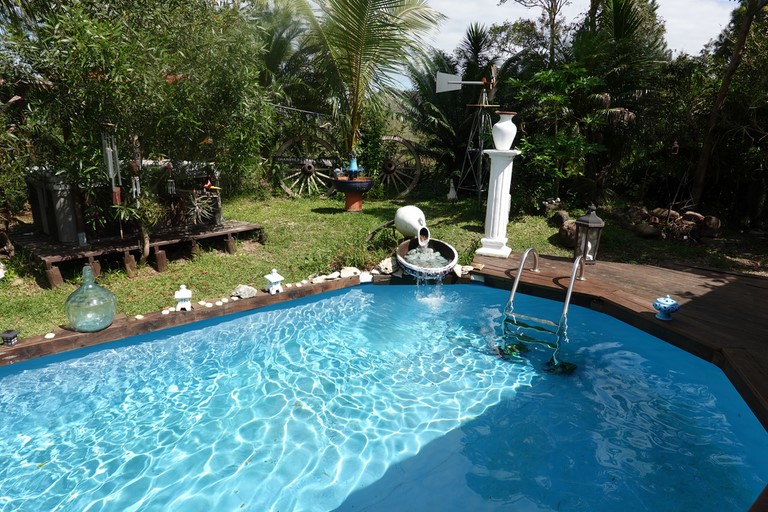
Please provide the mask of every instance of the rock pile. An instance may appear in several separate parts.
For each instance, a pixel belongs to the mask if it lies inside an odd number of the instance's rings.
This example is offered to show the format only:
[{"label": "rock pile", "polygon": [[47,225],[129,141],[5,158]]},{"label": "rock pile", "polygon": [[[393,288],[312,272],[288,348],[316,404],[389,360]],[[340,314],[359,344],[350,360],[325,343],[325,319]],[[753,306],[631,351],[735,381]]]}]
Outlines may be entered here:
[{"label": "rock pile", "polygon": [[625,214],[626,225],[641,236],[648,238],[663,238],[678,241],[688,241],[705,243],[720,236],[721,222],[719,218],[711,215],[706,216],[697,212],[691,211],[680,213],[674,210],[665,208],[657,208],[650,210],[644,207],[630,207]]},{"label": "rock pile", "polygon": [[[711,243],[720,236],[721,222],[719,218],[711,215],[707,216],[691,211],[680,213],[674,210],[665,208],[657,208],[649,210],[645,207],[632,206],[626,211],[622,219],[624,226],[644,238],[658,238],[691,243]],[[567,211],[560,210],[555,212],[549,217],[551,222],[559,229],[558,236],[560,242],[564,247],[573,248],[575,244],[576,226],[574,220],[570,220]]]}]

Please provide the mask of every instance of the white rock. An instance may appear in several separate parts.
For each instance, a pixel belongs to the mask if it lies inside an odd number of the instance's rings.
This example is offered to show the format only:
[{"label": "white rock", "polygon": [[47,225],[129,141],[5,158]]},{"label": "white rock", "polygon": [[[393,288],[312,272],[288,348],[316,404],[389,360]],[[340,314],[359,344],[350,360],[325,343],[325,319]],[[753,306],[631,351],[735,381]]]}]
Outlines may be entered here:
[{"label": "white rock", "polygon": [[468,274],[475,269],[474,268],[474,267],[470,265],[464,265],[466,266],[462,266],[462,273],[464,274]]},{"label": "white rock", "polygon": [[327,277],[329,280],[338,279],[340,276],[341,278],[341,273],[337,271],[328,275]]},{"label": "white rock", "polygon": [[215,302],[215,305],[218,306],[222,306],[223,304],[224,303],[220,300],[219,300]]},{"label": "white rock", "polygon": [[370,273],[373,275],[379,275],[382,273],[377,269],[375,268],[370,271]]},{"label": "white rock", "polygon": [[346,278],[355,276],[360,275],[361,271],[358,269],[354,267],[343,267],[340,272],[340,277],[342,278]]},{"label": "white rock", "polygon": [[455,275],[460,278],[462,275],[462,266],[457,264],[457,265],[454,266],[452,270]]},{"label": "white rock", "polygon": [[373,275],[369,272],[361,272],[359,276],[359,279],[360,283],[371,283],[373,280]]},{"label": "white rock", "polygon": [[135,315],[135,319],[140,320],[144,318],[144,315],[138,314],[139,315]]},{"label": "white rock", "polygon": [[55,337],[57,335],[54,333],[50,332],[44,335],[45,340],[46,339],[51,339]]},{"label": "white rock", "polygon": [[314,284],[319,284],[325,282],[327,279],[327,277],[323,275],[324,276],[318,276],[311,279],[311,283]]},{"label": "white rock", "polygon": [[382,260],[376,267],[376,269],[385,275],[393,274],[400,268],[395,257],[390,257]]},{"label": "white rock", "polygon": [[166,315],[170,314],[170,309],[164,309],[161,313],[161,314]]},{"label": "white rock", "polygon": [[[239,284],[235,288],[230,296],[244,298],[249,298],[255,296],[257,293],[257,289],[249,285]],[[203,302],[200,304],[202,305],[205,303]]]}]

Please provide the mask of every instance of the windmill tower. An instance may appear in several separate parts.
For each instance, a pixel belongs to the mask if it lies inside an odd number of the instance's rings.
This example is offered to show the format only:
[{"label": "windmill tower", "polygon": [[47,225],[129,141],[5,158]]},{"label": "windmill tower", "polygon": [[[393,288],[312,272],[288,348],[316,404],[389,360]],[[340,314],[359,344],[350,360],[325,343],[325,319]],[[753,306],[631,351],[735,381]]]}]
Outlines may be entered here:
[{"label": "windmill tower", "polygon": [[490,103],[495,93],[496,81],[496,66],[492,64],[490,82],[485,77],[480,81],[462,81],[458,75],[447,74],[438,72],[436,79],[436,93],[461,89],[461,85],[481,85],[482,88],[478,103],[466,105],[474,110],[472,117],[472,124],[463,161],[461,175],[459,181],[458,189],[477,192],[479,198],[485,188],[485,183],[488,172],[488,167],[483,152],[486,139],[490,136],[492,127],[490,109],[500,107]]}]

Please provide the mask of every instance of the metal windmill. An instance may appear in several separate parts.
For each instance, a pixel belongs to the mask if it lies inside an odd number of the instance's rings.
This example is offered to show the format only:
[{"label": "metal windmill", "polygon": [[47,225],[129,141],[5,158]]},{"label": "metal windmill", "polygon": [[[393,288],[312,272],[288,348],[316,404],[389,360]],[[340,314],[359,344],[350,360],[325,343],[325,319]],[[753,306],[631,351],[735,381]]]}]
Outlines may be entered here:
[{"label": "metal windmill", "polygon": [[438,72],[436,78],[436,93],[449,91],[460,90],[462,85],[479,85],[483,87],[477,103],[466,105],[474,110],[471,129],[468,140],[458,187],[461,190],[477,191],[479,197],[484,189],[488,169],[483,152],[486,139],[491,132],[492,126],[489,108],[498,108],[499,105],[490,104],[495,94],[497,68],[492,64],[490,81],[484,77],[479,81],[463,81],[459,75]]}]

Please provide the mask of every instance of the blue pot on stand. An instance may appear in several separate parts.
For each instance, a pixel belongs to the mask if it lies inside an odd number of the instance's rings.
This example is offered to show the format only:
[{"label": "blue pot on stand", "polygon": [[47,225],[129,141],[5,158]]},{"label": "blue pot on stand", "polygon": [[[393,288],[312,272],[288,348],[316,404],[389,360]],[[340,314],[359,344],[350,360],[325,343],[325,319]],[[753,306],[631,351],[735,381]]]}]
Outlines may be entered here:
[{"label": "blue pot on stand", "polygon": [[671,314],[678,311],[680,307],[679,303],[677,302],[668,295],[664,297],[657,298],[652,305],[658,312],[656,318],[661,320],[668,321],[672,319]]}]

